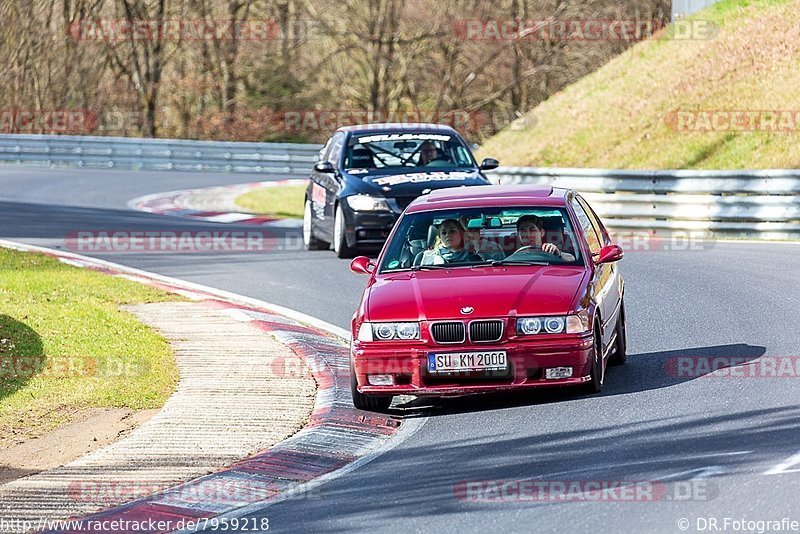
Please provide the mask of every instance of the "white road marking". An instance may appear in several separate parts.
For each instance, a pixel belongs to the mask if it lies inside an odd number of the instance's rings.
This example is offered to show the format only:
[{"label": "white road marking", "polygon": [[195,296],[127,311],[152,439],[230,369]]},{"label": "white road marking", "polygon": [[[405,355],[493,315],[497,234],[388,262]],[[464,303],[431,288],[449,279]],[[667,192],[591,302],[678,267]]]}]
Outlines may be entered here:
[{"label": "white road marking", "polygon": [[800,465],[800,452],[798,452],[776,466],[768,470],[763,473],[765,475],[770,475],[800,472],[800,467],[792,469],[794,467]]},{"label": "white road marking", "polygon": [[673,479],[682,479],[691,474],[696,473],[695,475],[690,477],[689,480],[703,480],[711,477],[720,475],[725,473],[725,470],[720,466],[713,465],[694,469],[671,474],[663,477],[658,477],[658,481],[665,481]]},{"label": "white road marking", "polygon": [[251,219],[258,216],[253,214],[239,213],[225,213],[225,214],[203,217],[204,220],[212,222],[228,223]]}]

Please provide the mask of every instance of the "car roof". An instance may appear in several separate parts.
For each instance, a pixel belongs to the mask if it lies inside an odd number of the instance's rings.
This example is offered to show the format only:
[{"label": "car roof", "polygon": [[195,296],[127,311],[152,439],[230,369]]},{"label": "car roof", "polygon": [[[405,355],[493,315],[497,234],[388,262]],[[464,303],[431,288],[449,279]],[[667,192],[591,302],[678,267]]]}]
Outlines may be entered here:
[{"label": "car roof", "polygon": [[407,207],[407,212],[421,212],[433,210],[465,208],[522,206],[537,206],[562,207],[566,205],[570,189],[557,188],[547,185],[492,185],[486,186],[458,187],[435,190],[426,195],[420,196]]},{"label": "car roof", "polygon": [[401,132],[413,132],[428,131],[452,134],[458,134],[452,127],[446,125],[429,123],[377,123],[375,124],[365,124],[340,127],[336,132],[367,133],[374,133],[390,131]]}]

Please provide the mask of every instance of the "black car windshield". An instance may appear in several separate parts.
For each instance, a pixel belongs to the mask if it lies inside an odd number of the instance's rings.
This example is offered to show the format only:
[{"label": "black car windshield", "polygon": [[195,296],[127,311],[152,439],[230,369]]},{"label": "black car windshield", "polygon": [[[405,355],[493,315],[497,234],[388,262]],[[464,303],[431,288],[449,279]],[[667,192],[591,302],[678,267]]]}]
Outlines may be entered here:
[{"label": "black car windshield", "polygon": [[544,207],[524,207],[502,208],[492,207],[405,214],[398,223],[393,238],[388,244],[379,268],[379,273],[449,267],[551,265],[582,265],[581,255],[576,234],[564,208]]},{"label": "black car windshield", "polygon": [[356,135],[351,138],[346,149],[344,167],[349,170],[357,169],[366,172],[373,170],[402,170],[406,173],[409,168],[433,169],[475,167],[475,162],[467,147],[459,137],[446,133],[404,132],[384,132]]}]

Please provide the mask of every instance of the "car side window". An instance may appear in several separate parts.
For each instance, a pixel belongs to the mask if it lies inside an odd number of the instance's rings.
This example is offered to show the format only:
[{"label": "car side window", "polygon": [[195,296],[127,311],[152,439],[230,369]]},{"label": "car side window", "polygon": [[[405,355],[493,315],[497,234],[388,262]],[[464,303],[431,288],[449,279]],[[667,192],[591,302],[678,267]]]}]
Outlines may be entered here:
[{"label": "car side window", "polygon": [[607,233],[599,218],[586,200],[581,197],[577,197],[578,201],[584,209],[592,224],[600,240],[602,246],[608,245],[610,241],[608,238]]},{"label": "car side window", "polygon": [[599,254],[602,247],[600,238],[586,211],[576,198],[573,198],[571,202],[580,225],[586,237],[590,250],[592,254]]},{"label": "car side window", "polygon": [[332,138],[329,138],[325,145],[320,149],[318,156],[318,161],[326,161],[326,157],[332,144]]},{"label": "car side window", "polygon": [[339,133],[334,135],[330,142],[330,145],[327,152],[325,159],[331,163],[335,166],[337,166],[339,162],[342,150],[344,138],[345,137],[343,133]]}]

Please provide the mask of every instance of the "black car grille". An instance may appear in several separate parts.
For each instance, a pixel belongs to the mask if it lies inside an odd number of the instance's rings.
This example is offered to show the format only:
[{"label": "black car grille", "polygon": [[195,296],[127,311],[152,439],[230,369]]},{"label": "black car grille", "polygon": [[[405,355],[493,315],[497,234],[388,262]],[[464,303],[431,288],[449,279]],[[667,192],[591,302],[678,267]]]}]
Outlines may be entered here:
[{"label": "black car grille", "polygon": [[469,330],[470,340],[473,342],[491,342],[498,341],[501,339],[503,332],[503,322],[499,320],[489,320],[485,321],[474,321],[470,323]]},{"label": "black car grille", "polygon": [[445,322],[441,323],[434,323],[431,327],[431,334],[435,342],[440,343],[461,343],[465,341],[465,327],[463,322]]}]

